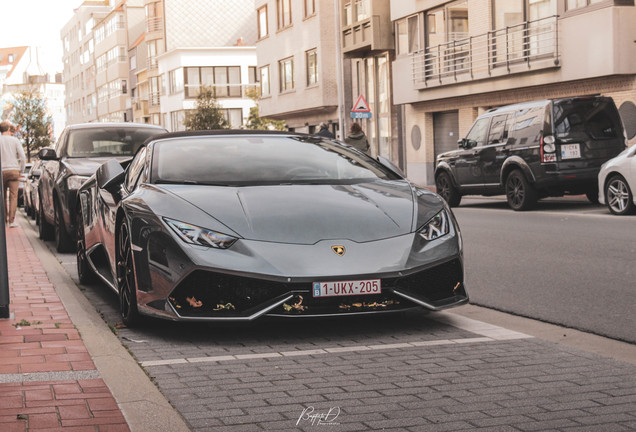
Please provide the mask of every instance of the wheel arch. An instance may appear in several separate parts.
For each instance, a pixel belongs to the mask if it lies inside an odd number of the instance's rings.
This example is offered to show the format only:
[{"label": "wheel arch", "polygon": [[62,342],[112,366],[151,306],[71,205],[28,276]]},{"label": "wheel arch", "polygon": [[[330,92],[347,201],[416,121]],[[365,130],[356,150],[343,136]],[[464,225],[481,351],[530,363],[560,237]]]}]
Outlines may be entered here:
[{"label": "wheel arch", "polygon": [[507,177],[513,170],[517,169],[521,170],[524,175],[528,181],[533,185],[536,181],[534,174],[527,163],[521,158],[516,156],[514,156],[509,158],[503,163],[500,175],[500,185],[504,185]]},{"label": "wheel arch", "polygon": [[440,162],[435,170],[434,175],[435,180],[437,180],[438,176],[442,173],[446,173],[449,177],[453,186],[456,188],[459,188],[459,185],[452,171],[452,169],[448,163],[444,162]]}]

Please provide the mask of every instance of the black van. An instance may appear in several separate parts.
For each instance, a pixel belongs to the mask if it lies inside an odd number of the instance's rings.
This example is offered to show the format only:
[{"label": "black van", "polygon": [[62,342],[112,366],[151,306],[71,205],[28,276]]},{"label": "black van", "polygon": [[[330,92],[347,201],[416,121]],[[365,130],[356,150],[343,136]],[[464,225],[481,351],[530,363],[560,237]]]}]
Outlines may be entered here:
[{"label": "black van", "polygon": [[438,155],[436,162],[435,177],[437,192],[452,206],[458,206],[463,195],[506,195],[509,206],[515,210],[527,210],[533,208],[538,199],[549,196],[561,196],[565,194],[586,194],[590,201],[598,202],[597,175],[602,164],[617,155],[626,148],[626,137],[618,111],[611,97],[590,96],[536,101],[511,105],[493,109],[478,117],[465,138],[458,141],[460,149]]}]

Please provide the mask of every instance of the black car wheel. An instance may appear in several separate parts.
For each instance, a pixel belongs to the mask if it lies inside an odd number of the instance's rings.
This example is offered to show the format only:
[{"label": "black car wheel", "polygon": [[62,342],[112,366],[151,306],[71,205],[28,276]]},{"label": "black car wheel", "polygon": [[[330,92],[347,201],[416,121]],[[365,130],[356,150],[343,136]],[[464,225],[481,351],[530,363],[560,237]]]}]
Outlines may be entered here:
[{"label": "black car wheel", "polygon": [[521,211],[533,209],[538,199],[538,195],[536,190],[527,180],[524,174],[519,170],[513,170],[507,177],[505,187],[506,196],[509,207],[516,211]]},{"label": "black car wheel", "polygon": [[55,232],[55,238],[56,250],[61,253],[68,252],[72,251],[72,241],[69,235],[66,230],[63,219],[61,207],[59,201],[55,201],[55,222],[54,226]]},{"label": "black car wheel", "polygon": [[124,221],[119,228],[119,233],[117,241],[117,250],[116,254],[117,262],[117,278],[120,306],[120,311],[124,324],[130,327],[139,323],[140,317],[137,307],[136,286],[136,282],[131,243],[128,227]]},{"label": "black car wheel", "polygon": [[85,246],[84,229],[83,218],[80,205],[78,204],[76,237],[77,238],[76,247],[76,257],[78,278],[81,284],[89,284],[95,282],[96,276],[89,264],[87,259]]},{"label": "black car wheel", "polygon": [[618,215],[625,215],[634,213],[635,209],[633,201],[633,194],[624,178],[619,175],[613,175],[606,185],[605,192],[607,205],[611,213]]},{"label": "black car wheel", "polygon": [[50,240],[53,236],[53,227],[46,219],[44,212],[44,207],[42,202],[40,202],[39,207],[38,218],[39,222],[38,227],[39,238],[42,240]]},{"label": "black car wheel", "polygon": [[455,207],[459,205],[461,201],[462,196],[452,183],[450,176],[445,172],[441,172],[436,179],[436,190],[439,195],[447,202],[450,207]]},{"label": "black car wheel", "polygon": [[589,201],[593,204],[599,204],[598,191],[599,193],[598,186],[599,185],[595,185],[595,186],[591,188],[586,192],[586,196]]}]

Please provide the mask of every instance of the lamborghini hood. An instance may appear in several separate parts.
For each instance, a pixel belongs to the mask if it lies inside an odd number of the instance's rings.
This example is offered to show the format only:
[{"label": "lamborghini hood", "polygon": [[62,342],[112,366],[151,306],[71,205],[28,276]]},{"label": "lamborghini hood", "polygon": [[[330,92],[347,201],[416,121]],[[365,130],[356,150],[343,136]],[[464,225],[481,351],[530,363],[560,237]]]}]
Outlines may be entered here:
[{"label": "lamborghini hood", "polygon": [[283,185],[239,187],[228,187],[191,185],[161,185],[161,189],[166,189],[202,210],[244,238],[259,241],[302,244],[313,244],[321,240],[336,239],[346,239],[358,242],[367,242],[411,233],[415,213],[412,189],[407,182],[378,181],[371,183],[348,185]]}]

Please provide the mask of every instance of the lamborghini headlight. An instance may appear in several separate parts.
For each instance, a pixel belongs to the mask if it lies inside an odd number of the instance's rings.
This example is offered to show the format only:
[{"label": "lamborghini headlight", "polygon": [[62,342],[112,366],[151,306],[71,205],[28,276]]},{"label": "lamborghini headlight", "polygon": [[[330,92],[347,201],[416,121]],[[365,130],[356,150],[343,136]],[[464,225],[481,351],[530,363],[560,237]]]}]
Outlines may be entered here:
[{"label": "lamborghini headlight", "polygon": [[165,222],[169,225],[180,238],[187,243],[220,249],[228,249],[237,239],[237,238],[196,226],[187,223],[165,218],[164,217]]},{"label": "lamborghini headlight", "polygon": [[432,218],[420,229],[419,233],[425,240],[429,241],[434,240],[447,234],[450,232],[450,219],[448,214],[446,210],[442,210]]},{"label": "lamborghini headlight", "polygon": [[82,185],[82,184],[90,177],[86,176],[73,175],[73,176],[68,177],[66,181],[67,183],[67,188],[70,190],[75,190],[79,189]]}]

